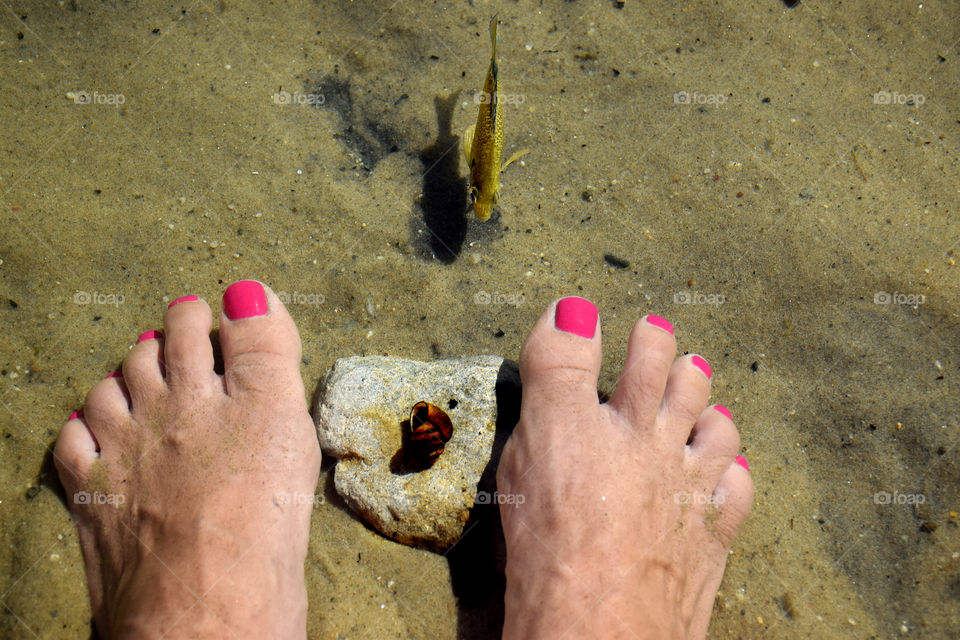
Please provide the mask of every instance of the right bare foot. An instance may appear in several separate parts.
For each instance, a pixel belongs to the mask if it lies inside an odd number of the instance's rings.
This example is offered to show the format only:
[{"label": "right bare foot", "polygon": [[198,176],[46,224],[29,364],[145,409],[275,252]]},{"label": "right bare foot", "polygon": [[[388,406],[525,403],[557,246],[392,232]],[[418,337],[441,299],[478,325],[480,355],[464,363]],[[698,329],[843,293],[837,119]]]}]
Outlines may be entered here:
[{"label": "right bare foot", "polygon": [[219,332],[225,375],[214,373],[210,308],[192,295],[174,302],[164,317],[164,332],[146,332],[124,361],[121,376],[108,377],[89,392],[82,414],[65,423],[55,448],[55,460],[80,536],[95,623],[102,638],[304,638],[307,604],[303,573],[313,501],[321,457],[299,372],[300,344],[293,321],[273,292],[252,280],[233,284],[225,293]]},{"label": "right bare foot", "polygon": [[525,498],[500,503],[507,548],[507,582],[504,638],[704,638],[732,539],[749,511],[754,489],[744,459],[738,456],[739,436],[725,407],[708,405],[711,369],[699,355],[677,358],[672,326],[655,315],[639,320],[630,338],[627,360],[615,393],[608,404],[599,404],[596,389],[602,357],[597,309],[582,298],[565,298],[544,313],[526,341],[519,360],[523,387],[521,418],[503,452],[498,471],[498,492]]}]

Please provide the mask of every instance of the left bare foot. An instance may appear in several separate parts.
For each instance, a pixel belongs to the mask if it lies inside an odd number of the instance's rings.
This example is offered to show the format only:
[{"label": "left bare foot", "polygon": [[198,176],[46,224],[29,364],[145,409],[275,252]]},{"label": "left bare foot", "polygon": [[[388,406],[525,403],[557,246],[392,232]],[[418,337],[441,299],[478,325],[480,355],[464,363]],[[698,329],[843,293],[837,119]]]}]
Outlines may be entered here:
[{"label": "left bare foot", "polygon": [[320,453],[299,373],[300,344],[294,322],[273,292],[254,281],[234,283],[225,293],[219,333],[225,373],[217,376],[210,337],[211,313],[206,303],[192,295],[172,303],[164,318],[164,331],[145,333],[123,363],[122,376],[107,377],[89,392],[82,414],[66,422],[55,447],[55,461],[79,531],[96,626],[103,638],[305,638],[307,602],[303,572],[313,500],[319,472]]}]

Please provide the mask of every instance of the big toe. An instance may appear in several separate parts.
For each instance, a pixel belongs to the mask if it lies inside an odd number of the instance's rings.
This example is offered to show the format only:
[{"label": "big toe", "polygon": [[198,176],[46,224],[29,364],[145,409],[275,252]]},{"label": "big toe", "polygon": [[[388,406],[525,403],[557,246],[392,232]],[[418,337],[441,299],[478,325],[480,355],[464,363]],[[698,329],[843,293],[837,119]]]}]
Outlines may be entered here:
[{"label": "big toe", "polygon": [[520,356],[520,372],[524,388],[522,416],[551,415],[560,407],[568,410],[573,407],[594,407],[598,404],[597,383],[601,362],[601,344],[597,308],[585,298],[569,297],[560,300],[540,317],[525,342]]},{"label": "big toe", "polygon": [[295,323],[278,297],[267,287],[256,281],[240,281],[231,285],[224,293],[219,335],[224,365],[224,377],[227,394],[233,395],[247,391],[275,392],[279,389],[291,390],[302,395],[302,381],[299,373],[300,343]]}]

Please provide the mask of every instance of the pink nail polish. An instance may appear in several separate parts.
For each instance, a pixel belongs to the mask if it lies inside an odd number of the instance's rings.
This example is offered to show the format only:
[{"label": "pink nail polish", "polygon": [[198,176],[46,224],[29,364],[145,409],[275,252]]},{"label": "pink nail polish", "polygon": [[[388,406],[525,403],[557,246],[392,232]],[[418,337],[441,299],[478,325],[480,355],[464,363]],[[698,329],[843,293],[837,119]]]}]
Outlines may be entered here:
[{"label": "pink nail polish", "polygon": [[723,415],[732,420],[732,416],[730,411],[726,407],[722,405],[714,405],[714,409]]},{"label": "pink nail polish", "polygon": [[223,296],[223,306],[224,312],[229,319],[236,320],[258,316],[265,315],[268,309],[265,292],[261,283],[254,281],[238,281],[228,287]]},{"label": "pink nail polish", "polygon": [[195,295],[188,295],[179,298],[169,303],[168,308],[169,309],[178,304],[182,302],[193,301],[197,301],[198,297]]},{"label": "pink nail polish", "polygon": [[702,370],[708,379],[710,379],[712,375],[712,371],[710,366],[705,359],[698,355],[694,355],[691,360],[693,365],[697,367]]},{"label": "pink nail polish", "polygon": [[123,377],[122,372],[118,371],[113,371],[115,372],[111,372],[108,376],[105,377],[110,378],[121,378]]},{"label": "pink nail polish", "polygon": [[658,315],[649,314],[646,319],[649,324],[660,328],[672,335],[674,334],[674,329],[671,323]]},{"label": "pink nail polish", "polygon": [[555,314],[555,327],[562,331],[590,339],[595,335],[598,318],[598,310],[590,301],[579,297],[566,297],[557,302]]},{"label": "pink nail polish", "polygon": [[735,459],[736,464],[737,464],[749,472],[749,465],[745,457],[738,455]]},{"label": "pink nail polish", "polygon": [[137,339],[137,343],[153,339],[158,339],[162,337],[162,332],[155,330],[149,330],[139,335]]},{"label": "pink nail polish", "polygon": [[68,418],[68,420],[81,419],[83,418],[83,413],[82,409],[77,411],[73,411]]}]

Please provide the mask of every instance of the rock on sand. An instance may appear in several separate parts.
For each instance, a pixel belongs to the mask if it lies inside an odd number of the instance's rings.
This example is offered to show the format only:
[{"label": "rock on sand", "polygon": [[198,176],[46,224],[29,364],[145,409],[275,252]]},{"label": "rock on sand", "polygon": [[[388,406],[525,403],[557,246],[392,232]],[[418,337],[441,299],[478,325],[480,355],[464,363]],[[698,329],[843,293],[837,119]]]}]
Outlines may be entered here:
[{"label": "rock on sand", "polygon": [[[350,507],[377,530],[398,542],[443,551],[451,547],[460,537],[471,514],[482,476],[490,491],[503,441],[516,420],[519,403],[519,377],[514,364],[495,355],[422,362],[392,357],[371,356],[340,358],[321,382],[314,413],[320,444],[324,454],[337,458],[334,476],[336,490]],[[432,467],[412,461],[404,430],[409,428],[410,409],[419,401],[428,401],[448,413],[453,426],[452,436]]]}]

